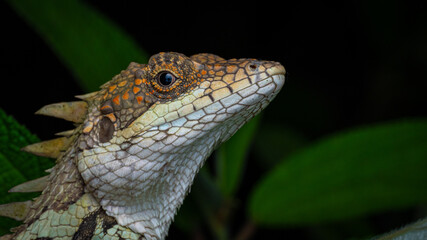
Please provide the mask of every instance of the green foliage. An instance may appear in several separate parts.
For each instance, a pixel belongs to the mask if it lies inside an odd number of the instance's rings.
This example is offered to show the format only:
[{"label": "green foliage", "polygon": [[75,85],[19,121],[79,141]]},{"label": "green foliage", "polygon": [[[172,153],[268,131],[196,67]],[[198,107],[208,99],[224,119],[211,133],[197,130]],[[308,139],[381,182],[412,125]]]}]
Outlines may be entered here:
[{"label": "green foliage", "polygon": [[427,190],[425,186],[427,179],[425,172],[427,168],[427,120],[413,120],[385,124],[357,129],[330,137],[308,147],[286,159],[270,173],[265,178],[254,190],[250,204],[249,212],[251,216],[257,223],[267,225],[304,225],[328,221],[352,218],[381,211],[405,207],[427,202]]},{"label": "green foliage", "polygon": [[260,116],[257,116],[244,125],[238,132],[218,149],[217,154],[217,172],[218,170],[217,178],[218,184],[222,194],[225,196],[230,197],[234,194],[238,187],[244,167],[244,164],[248,150],[250,146],[254,135],[259,123]]},{"label": "green foliage", "polygon": [[87,91],[94,91],[98,90],[100,86],[122,70],[126,68],[131,61],[140,62],[147,62],[147,56],[126,33],[109,20],[82,1],[74,0],[65,0],[61,1],[51,0],[36,1],[28,0],[8,0],[8,2],[14,9],[18,13],[32,26],[49,45],[68,68],[74,73],[82,87]]},{"label": "green foliage", "polygon": [[[21,148],[25,146],[39,141],[37,137],[33,135],[23,126],[16,122],[16,120],[5,114],[3,110],[0,109],[0,164],[1,168],[0,175],[0,204],[16,201],[24,201],[36,196],[36,194],[31,194],[7,193],[8,190],[14,186],[26,181],[31,180],[47,174],[43,170],[53,167],[53,161],[48,159],[39,157],[20,151]],[[0,235],[8,232],[10,228],[17,225],[17,222],[4,218],[0,218]]]},{"label": "green foliage", "polygon": [[255,160],[259,160],[258,164],[267,169],[271,168],[275,166],[280,163],[282,159],[286,158],[290,154],[295,151],[303,147],[307,144],[307,141],[303,135],[299,132],[291,127],[283,126],[283,124],[261,124],[258,130],[254,139],[254,152],[256,156]]}]

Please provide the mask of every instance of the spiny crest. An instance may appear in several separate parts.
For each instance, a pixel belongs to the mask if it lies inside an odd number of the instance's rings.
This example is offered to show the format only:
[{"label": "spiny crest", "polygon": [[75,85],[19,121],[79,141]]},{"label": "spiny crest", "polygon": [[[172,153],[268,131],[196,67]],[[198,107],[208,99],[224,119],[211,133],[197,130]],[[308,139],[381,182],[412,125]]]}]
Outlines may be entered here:
[{"label": "spiny crest", "polygon": [[44,157],[55,158],[55,159],[59,157],[61,153],[65,151],[69,145],[70,141],[70,138],[66,137],[60,137],[62,138],[58,138],[41,142],[29,145],[21,149],[22,150],[31,153],[35,155]]},{"label": "spiny crest", "polygon": [[[83,101],[64,102],[60,103],[52,104],[43,107],[35,113],[38,114],[60,118],[77,123],[82,123],[86,117],[87,113],[88,105],[87,101],[91,101],[96,94],[92,93],[76,97],[85,100]],[[68,149],[73,138],[78,131],[79,130],[75,129],[59,133],[62,137],[29,145],[21,149],[21,150],[40,156],[54,158],[60,157],[62,153]],[[19,221],[24,220],[32,205],[32,201],[26,201],[24,202],[14,202],[0,205],[0,216],[9,217]],[[18,185],[9,190],[9,192],[40,192],[44,190],[48,182],[48,175],[40,178],[25,182]],[[50,172],[49,168],[46,172]]]},{"label": "spiny crest", "polygon": [[25,217],[29,211],[32,203],[32,201],[26,201],[22,202],[16,202],[0,205],[0,216],[2,216],[12,218],[18,221],[22,221]]},{"label": "spiny crest", "polygon": [[9,190],[9,192],[41,192],[47,186],[48,180],[48,176],[43,176],[45,177],[38,178],[18,185]]},{"label": "spiny crest", "polygon": [[43,107],[35,113],[37,114],[55,117],[60,118],[77,123],[79,123],[83,122],[87,112],[87,103],[83,101],[76,101],[72,102],[64,102],[53,104],[47,105]]},{"label": "spiny crest", "polygon": [[[36,114],[55,117],[60,118],[80,124],[84,121],[87,116],[88,110],[89,101],[93,101],[98,92],[86,94],[85,95],[75,96],[85,101],[64,102],[46,105],[36,112]],[[39,156],[54,158],[58,158],[63,152],[67,150],[69,146],[72,141],[72,137],[79,132],[77,128],[72,130],[70,130],[58,133],[56,134],[64,137],[62,137],[37,143],[29,145],[21,149],[22,150],[33,154]]]}]

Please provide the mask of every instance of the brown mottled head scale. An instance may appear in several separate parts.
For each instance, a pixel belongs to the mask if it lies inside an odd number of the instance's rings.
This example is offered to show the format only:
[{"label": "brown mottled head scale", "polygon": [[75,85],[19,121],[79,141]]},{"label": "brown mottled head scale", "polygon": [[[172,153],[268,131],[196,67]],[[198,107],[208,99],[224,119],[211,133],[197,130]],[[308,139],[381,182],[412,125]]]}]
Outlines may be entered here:
[{"label": "brown mottled head scale", "polygon": [[[197,72],[196,65],[200,65],[184,55],[179,53],[160,53],[152,56],[147,64],[131,63],[126,70],[115,76],[113,80],[102,86],[98,96],[99,113],[94,113],[89,121],[85,121],[84,134],[88,134],[88,138],[83,148],[87,148],[93,146],[93,142],[99,142],[103,143],[109,141],[112,137],[115,130],[126,128],[156,102],[160,103],[172,100],[186,92],[191,90],[203,80]],[[161,80],[166,76],[172,79],[167,85]]]},{"label": "brown mottled head scale", "polygon": [[[147,65],[143,65],[135,63],[131,63],[127,69],[117,76],[108,84],[103,86],[100,94],[102,98],[100,110],[104,115],[115,114],[109,118],[114,122],[115,118],[120,122],[116,125],[121,129],[127,127],[132,121],[146,111],[150,106],[156,102],[164,102],[175,98],[181,94],[191,89],[191,87],[197,83],[196,70],[193,62],[187,57],[178,53],[160,53],[151,57]],[[162,79],[167,75],[173,80],[168,84],[162,83]]]}]

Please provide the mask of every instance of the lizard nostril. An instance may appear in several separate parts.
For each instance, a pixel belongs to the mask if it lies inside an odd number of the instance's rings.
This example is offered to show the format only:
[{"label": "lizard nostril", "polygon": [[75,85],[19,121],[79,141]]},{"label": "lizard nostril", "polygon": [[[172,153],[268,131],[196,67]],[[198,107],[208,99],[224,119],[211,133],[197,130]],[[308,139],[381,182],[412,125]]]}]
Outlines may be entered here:
[{"label": "lizard nostril", "polygon": [[254,71],[258,70],[259,64],[256,62],[251,62],[253,63],[249,64],[249,70]]}]

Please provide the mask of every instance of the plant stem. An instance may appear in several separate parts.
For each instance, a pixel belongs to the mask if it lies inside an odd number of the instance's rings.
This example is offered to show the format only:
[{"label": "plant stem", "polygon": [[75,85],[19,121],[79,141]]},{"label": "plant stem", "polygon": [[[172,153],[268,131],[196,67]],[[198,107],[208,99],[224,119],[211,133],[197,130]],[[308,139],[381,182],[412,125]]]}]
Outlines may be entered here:
[{"label": "plant stem", "polygon": [[235,240],[248,240],[253,235],[256,230],[256,225],[253,221],[249,220],[248,220],[239,232],[236,237]]}]

